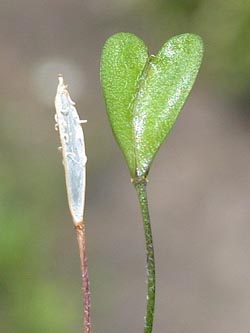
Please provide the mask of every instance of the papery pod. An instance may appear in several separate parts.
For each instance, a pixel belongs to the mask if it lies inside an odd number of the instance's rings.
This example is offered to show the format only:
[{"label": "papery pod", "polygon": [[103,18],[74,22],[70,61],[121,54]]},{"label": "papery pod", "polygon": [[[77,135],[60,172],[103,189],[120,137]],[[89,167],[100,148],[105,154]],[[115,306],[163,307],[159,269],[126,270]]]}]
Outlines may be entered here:
[{"label": "papery pod", "polygon": [[56,123],[56,127],[59,131],[61,146],[65,175],[67,192],[69,205],[72,217],[75,224],[81,223],[83,220],[85,197],[86,175],[86,166],[87,158],[85,152],[85,147],[84,136],[81,124],[87,121],[81,121],[75,107],[75,103],[71,99],[69,93],[61,75],[60,74],[55,103],[56,113],[55,117]]}]

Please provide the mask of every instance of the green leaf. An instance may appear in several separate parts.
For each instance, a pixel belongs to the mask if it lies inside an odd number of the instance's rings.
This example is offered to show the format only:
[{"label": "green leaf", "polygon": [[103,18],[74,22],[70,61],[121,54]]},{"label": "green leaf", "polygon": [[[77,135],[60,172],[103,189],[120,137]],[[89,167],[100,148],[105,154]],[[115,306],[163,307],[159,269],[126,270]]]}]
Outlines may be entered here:
[{"label": "green leaf", "polygon": [[148,56],[146,47],[142,40],[132,34],[126,33],[118,33],[108,39],[103,49],[101,64],[101,81],[109,118],[113,132],[128,164],[132,178],[146,177],[149,171],[152,162],[160,146],[171,130],[184,104],[193,85],[199,69],[203,54],[203,44],[201,38],[192,34],[185,34],[174,37],[164,44],[157,56]]}]

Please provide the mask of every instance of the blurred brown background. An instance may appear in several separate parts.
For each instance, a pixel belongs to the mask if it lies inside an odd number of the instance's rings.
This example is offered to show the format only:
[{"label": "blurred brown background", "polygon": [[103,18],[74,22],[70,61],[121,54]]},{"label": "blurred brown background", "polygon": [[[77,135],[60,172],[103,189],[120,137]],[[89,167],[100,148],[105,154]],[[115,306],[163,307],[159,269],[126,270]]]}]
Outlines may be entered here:
[{"label": "blurred brown background", "polygon": [[145,303],[145,257],[142,225],[134,189],[130,183],[128,170],[112,135],[107,119],[99,82],[99,63],[102,46],[110,35],[119,31],[132,32],[143,38],[153,54],[172,35],[187,32],[197,33],[204,39],[206,51],[202,69],[192,93],[173,131],[161,149],[151,171],[148,187],[157,264],[157,297],[154,333],[248,333],[250,328],[249,297],[250,255],[250,170],[248,89],[249,85],[249,39],[250,17],[248,1],[237,0],[119,0],[39,0],[1,0],[0,5],[0,201],[0,331],[7,333],[62,333],[81,332],[82,302],[78,251],[67,205],[61,156],[57,151],[58,135],[54,130],[54,97],[56,90],[58,73],[63,73],[82,118],[89,121],[84,125],[88,157],[88,183],[86,209],[88,250],[92,297],[93,333],[133,333],[142,332]]}]

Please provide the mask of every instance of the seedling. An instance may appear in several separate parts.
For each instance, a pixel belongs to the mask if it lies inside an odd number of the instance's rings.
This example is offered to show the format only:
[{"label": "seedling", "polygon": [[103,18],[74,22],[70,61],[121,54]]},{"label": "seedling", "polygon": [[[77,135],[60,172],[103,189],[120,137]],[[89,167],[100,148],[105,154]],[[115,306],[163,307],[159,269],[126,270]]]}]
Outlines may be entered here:
[{"label": "seedling", "polygon": [[156,56],[148,55],[147,47],[141,39],[131,33],[119,33],[110,37],[104,45],[101,61],[101,81],[109,119],[115,138],[122,151],[129,168],[131,180],[135,187],[140,204],[145,236],[147,263],[147,307],[144,328],[144,333],[151,333],[153,329],[155,298],[155,264],[153,243],[146,189],[148,176],[152,162],[161,145],[170,132],[191,90],[200,67],[203,54],[203,44],[201,38],[192,34],[185,34],[173,37],[165,43]]}]

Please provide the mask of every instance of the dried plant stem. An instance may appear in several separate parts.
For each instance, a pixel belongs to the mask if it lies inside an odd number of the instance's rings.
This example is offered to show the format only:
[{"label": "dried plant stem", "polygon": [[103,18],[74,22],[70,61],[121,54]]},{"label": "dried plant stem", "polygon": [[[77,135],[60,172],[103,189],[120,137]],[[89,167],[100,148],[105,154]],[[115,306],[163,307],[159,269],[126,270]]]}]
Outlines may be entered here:
[{"label": "dried plant stem", "polygon": [[155,302],[155,266],[154,251],[152,233],[151,228],[149,211],[148,204],[146,187],[147,183],[146,179],[140,179],[135,181],[134,182],[135,188],[137,192],[138,197],[140,204],[141,212],[143,220],[145,238],[146,246],[147,268],[147,307],[144,325],[144,333],[152,333],[153,327],[154,314]]},{"label": "dried plant stem", "polygon": [[90,288],[89,283],[88,266],[86,249],[85,228],[85,223],[83,222],[75,224],[75,229],[76,231],[79,250],[82,276],[82,282],[84,297],[84,310],[83,314],[84,326],[83,324],[84,329],[83,333],[91,333],[91,327],[90,306]]}]

